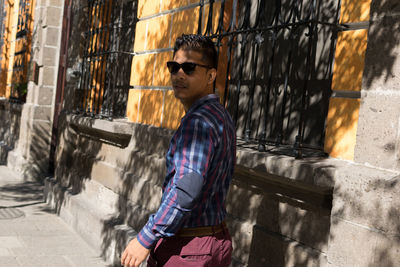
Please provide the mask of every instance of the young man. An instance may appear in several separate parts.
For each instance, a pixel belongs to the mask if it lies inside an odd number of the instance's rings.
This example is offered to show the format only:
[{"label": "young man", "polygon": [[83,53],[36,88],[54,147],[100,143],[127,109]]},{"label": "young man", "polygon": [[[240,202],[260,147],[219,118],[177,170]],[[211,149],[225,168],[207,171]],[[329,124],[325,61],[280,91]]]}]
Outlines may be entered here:
[{"label": "young man", "polygon": [[121,262],[124,266],[139,266],[149,255],[148,266],[171,266],[175,267],[196,266],[216,266],[220,267],[229,266],[231,259],[232,248],[230,236],[224,222],[225,214],[225,198],[232,178],[235,161],[235,129],[231,117],[213,93],[213,85],[216,77],[217,57],[215,46],[209,38],[199,35],[182,35],[175,42],[173,61],[168,62],[167,66],[171,74],[172,84],[175,96],[183,104],[186,114],[182,119],[179,127],[172,139],[166,157],[167,173],[163,187],[163,194],[161,204],[157,212],[151,216],[136,238],[129,243],[122,255]]}]

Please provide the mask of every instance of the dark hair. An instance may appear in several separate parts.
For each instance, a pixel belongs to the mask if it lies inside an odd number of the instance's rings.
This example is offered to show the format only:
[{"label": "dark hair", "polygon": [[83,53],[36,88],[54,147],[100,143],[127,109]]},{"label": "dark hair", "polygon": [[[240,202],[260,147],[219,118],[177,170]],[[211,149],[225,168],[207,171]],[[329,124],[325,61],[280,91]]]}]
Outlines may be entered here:
[{"label": "dark hair", "polygon": [[193,50],[199,52],[203,55],[203,61],[213,68],[217,69],[218,63],[217,51],[214,44],[210,38],[202,35],[194,34],[183,34],[177,38],[175,42],[173,56],[179,49],[188,50]]}]

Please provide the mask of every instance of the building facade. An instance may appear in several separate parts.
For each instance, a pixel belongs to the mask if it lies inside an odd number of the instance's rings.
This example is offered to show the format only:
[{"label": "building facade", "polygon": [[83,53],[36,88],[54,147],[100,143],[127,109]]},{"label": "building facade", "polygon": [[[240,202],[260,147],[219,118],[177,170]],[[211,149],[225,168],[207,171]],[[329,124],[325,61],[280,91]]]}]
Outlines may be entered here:
[{"label": "building facade", "polygon": [[159,204],[165,171],[165,154],[171,137],[185,111],[173,95],[166,64],[171,59],[174,40],[183,33],[199,33],[211,36],[217,45],[219,54],[218,77],[214,89],[235,120],[238,138],[237,165],[227,201],[227,222],[233,238],[234,249],[232,266],[396,266],[400,264],[400,187],[399,182],[400,110],[397,99],[400,95],[400,4],[394,0],[269,1],[211,0],[154,1],[110,0],[76,1],[5,1],[5,9],[0,81],[2,128],[1,156],[4,163],[30,177],[46,180],[46,198],[64,220],[71,225],[110,262],[119,263],[118,255]]}]

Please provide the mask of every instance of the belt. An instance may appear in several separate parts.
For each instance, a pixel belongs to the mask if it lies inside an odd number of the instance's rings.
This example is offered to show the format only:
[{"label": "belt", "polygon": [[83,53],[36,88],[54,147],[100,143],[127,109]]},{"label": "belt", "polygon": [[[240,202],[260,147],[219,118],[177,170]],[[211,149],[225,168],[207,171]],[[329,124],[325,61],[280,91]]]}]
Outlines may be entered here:
[{"label": "belt", "polygon": [[225,222],[221,222],[223,223],[217,225],[211,226],[200,227],[186,228],[182,228],[177,232],[175,236],[180,237],[195,237],[208,236],[216,234],[221,232],[226,231],[227,228]]}]

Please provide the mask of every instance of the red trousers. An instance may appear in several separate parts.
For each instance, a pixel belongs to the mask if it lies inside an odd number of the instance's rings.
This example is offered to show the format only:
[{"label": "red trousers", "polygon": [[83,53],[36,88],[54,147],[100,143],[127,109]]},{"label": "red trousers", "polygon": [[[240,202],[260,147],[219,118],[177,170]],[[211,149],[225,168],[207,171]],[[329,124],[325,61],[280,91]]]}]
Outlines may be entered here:
[{"label": "red trousers", "polygon": [[147,267],[227,267],[230,265],[232,252],[232,245],[231,238],[228,231],[224,231],[210,236],[198,237],[173,237],[160,239],[154,248],[151,252],[147,262]]}]

